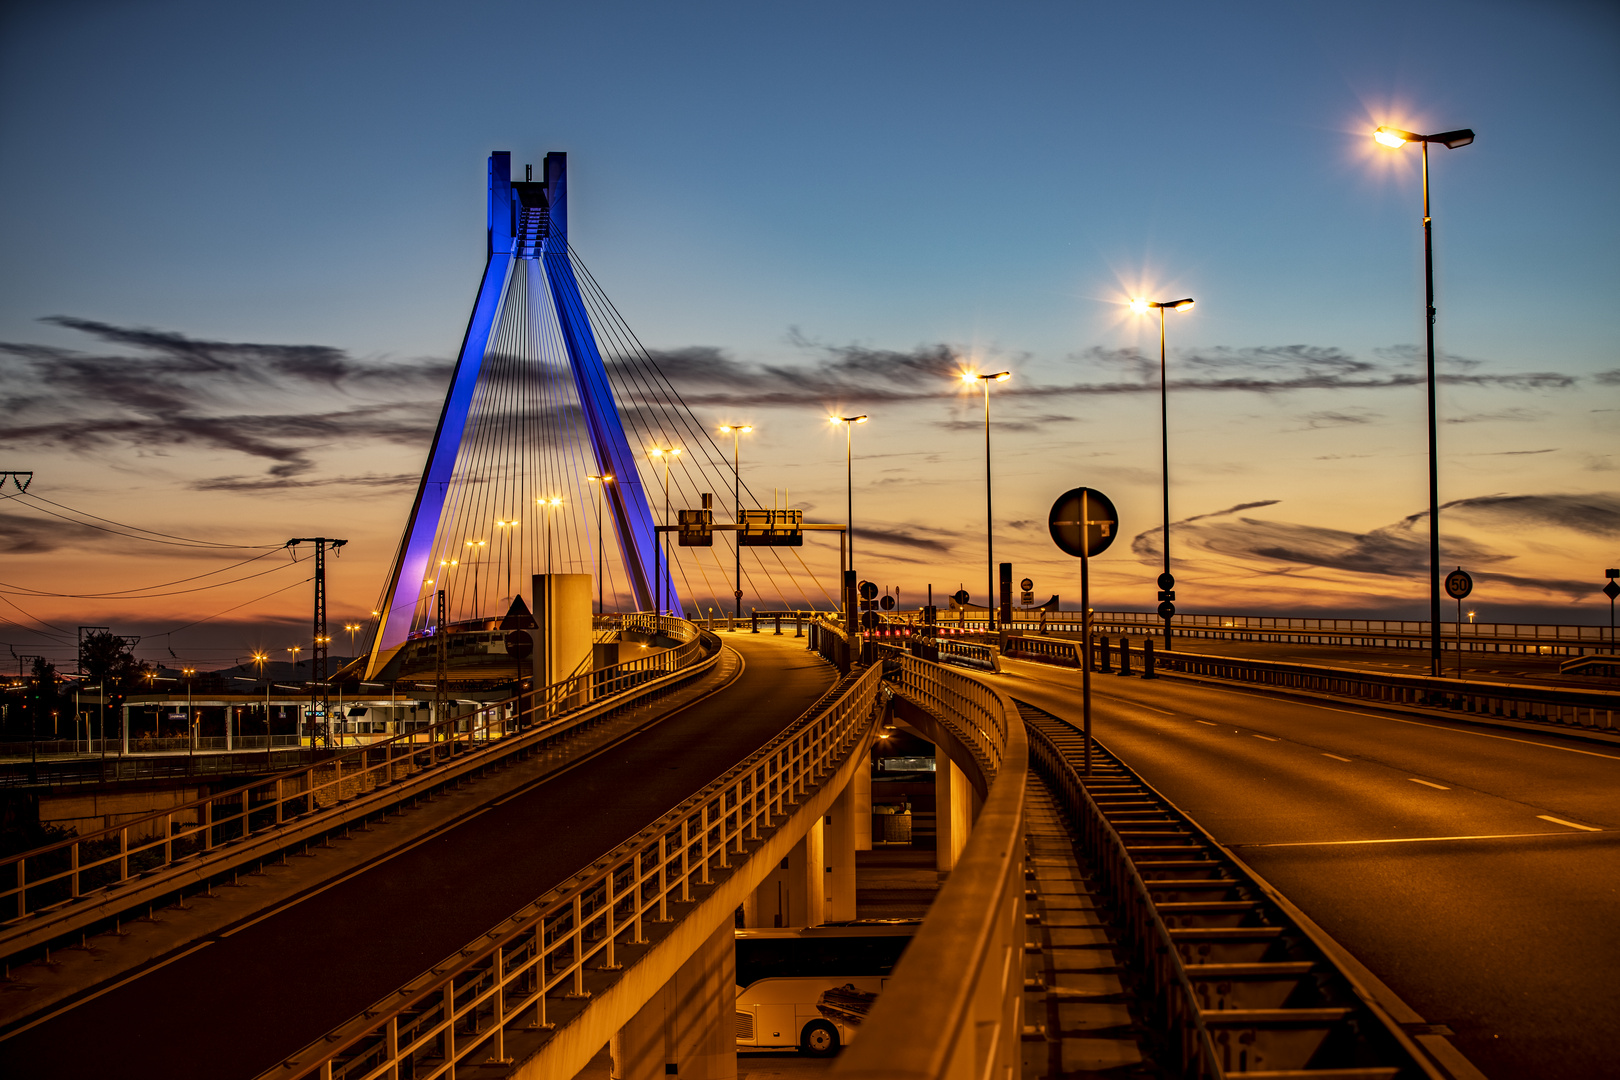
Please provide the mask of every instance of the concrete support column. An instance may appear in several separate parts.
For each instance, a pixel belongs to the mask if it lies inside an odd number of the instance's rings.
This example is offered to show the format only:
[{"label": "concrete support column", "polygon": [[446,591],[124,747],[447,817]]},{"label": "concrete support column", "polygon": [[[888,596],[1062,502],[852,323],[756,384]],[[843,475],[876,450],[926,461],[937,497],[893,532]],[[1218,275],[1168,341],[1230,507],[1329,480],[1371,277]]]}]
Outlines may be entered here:
[{"label": "concrete support column", "polygon": [[[856,918],[856,852],[863,829],[870,848],[870,773],[863,767],[838,796],[824,819],[824,873],[825,921],[842,921]],[[859,779],[863,776],[867,779],[868,812],[864,817],[857,812]]]},{"label": "concrete support column", "polygon": [[967,841],[971,825],[973,790],[964,773],[951,760],[943,748],[936,747],[935,797],[936,801],[936,866],[939,871],[948,872],[952,870]]},{"label": "concrete support column", "polygon": [[745,920],[749,926],[771,927],[814,926],[826,921],[825,878],[825,827],[823,819],[818,819],[785,859],[764,879],[744,905]]},{"label": "concrete support column", "polygon": [[871,799],[872,771],[868,754],[868,763],[858,769],[849,786],[853,793],[854,839],[856,850],[872,850],[872,822]]},{"label": "concrete support column", "polygon": [[722,925],[610,1041],[613,1080],[656,1080],[670,1075],[689,1080],[735,1080],[738,1075],[735,1041],[735,948],[733,927],[728,923]]}]

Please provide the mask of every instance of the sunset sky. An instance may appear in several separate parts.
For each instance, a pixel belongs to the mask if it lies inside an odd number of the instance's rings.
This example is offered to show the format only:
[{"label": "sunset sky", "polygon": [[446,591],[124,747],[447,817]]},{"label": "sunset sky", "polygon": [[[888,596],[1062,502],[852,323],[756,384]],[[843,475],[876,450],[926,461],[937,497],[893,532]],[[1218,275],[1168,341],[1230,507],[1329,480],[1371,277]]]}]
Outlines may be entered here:
[{"label": "sunset sky", "polygon": [[[1620,10],[1606,1],[1164,4],[1048,3],[188,3],[20,0],[0,8],[0,467],[33,471],[29,493],[0,501],[0,637],[14,653],[70,658],[79,624],[143,635],[142,657],[216,667],[308,640],[308,567],[276,549],[292,535],[348,538],[331,570],[332,626],[369,616],[404,524],[484,262],[486,155],[510,149],[515,166],[568,152],[572,246],[704,424],[753,423],[742,466],[756,495],[783,487],[811,521],[844,517],[844,443],[828,412],[870,413],[855,435],[855,515],[863,572],[913,604],[926,588],[984,594],[982,401],[959,390],[958,368],[1013,371],[993,392],[997,553],[1046,595],[1078,600],[1078,569],[1045,536],[1047,508],[1068,487],[1096,486],[1119,505],[1124,539],[1094,566],[1097,608],[1151,608],[1159,547],[1157,320],[1130,314],[1130,297],[1198,300],[1169,319],[1172,548],[1183,612],[1421,616],[1428,606],[1419,151],[1375,146],[1373,127],[1477,130],[1473,146],[1431,151],[1439,340],[1443,559],[1473,571],[1480,620],[1608,623],[1602,569],[1620,562]],[[829,581],[837,547],[818,542],[804,556]]]}]

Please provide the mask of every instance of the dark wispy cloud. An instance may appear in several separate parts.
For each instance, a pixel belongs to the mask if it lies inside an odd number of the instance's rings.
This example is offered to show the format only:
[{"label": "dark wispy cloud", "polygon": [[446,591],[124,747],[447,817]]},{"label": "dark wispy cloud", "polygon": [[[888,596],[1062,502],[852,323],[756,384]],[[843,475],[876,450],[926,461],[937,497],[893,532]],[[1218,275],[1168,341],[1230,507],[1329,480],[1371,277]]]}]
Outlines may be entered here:
[{"label": "dark wispy cloud", "polygon": [[1366,424],[1374,422],[1381,414],[1369,409],[1348,409],[1344,410],[1326,410],[1309,413],[1303,417],[1308,427],[1314,429]]},{"label": "dark wispy cloud", "polygon": [[134,452],[159,455],[188,450],[243,456],[267,463],[262,476],[227,475],[197,483],[207,490],[256,490],[353,482],[375,486],[377,477],[313,479],[318,448],[367,442],[421,447],[430,436],[450,366],[433,360],[397,364],[358,360],[331,346],[226,342],[69,317],[51,317],[45,322],[86,334],[103,347],[94,352],[24,343],[0,343],[0,375],[12,391],[0,405],[9,418],[0,437],[5,445],[55,448],[82,453]]},{"label": "dark wispy cloud", "polygon": [[[1442,516],[1449,512],[1465,518],[1518,532],[1562,528],[1598,537],[1620,536],[1620,493],[1595,493],[1590,494],[1491,495],[1463,499],[1441,504]],[[1427,517],[1426,512],[1409,517],[1406,521],[1413,522]]]}]

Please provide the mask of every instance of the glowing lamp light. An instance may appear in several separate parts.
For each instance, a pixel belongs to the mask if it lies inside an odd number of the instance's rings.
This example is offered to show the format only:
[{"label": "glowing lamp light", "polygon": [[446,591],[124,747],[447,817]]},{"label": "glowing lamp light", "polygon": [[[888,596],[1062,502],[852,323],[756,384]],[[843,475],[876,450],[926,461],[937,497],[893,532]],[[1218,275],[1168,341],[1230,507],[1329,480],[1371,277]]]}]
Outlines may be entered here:
[{"label": "glowing lamp light", "polygon": [[1386,127],[1380,126],[1374,133],[1375,140],[1381,144],[1393,148],[1397,148],[1410,141],[1413,136],[1409,133]]},{"label": "glowing lamp light", "polygon": [[1132,312],[1139,314],[1145,314],[1149,309],[1150,305],[1148,301],[1142,298],[1135,298],[1130,301],[1129,306]]}]

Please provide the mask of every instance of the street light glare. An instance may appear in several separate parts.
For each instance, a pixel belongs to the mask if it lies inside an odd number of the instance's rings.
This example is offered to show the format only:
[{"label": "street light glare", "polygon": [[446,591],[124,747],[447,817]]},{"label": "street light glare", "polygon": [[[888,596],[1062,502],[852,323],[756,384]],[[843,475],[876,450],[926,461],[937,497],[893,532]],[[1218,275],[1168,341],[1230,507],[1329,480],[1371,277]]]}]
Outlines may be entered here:
[{"label": "street light glare", "polygon": [[1134,313],[1140,314],[1144,314],[1148,311],[1150,306],[1148,301],[1143,298],[1135,298],[1130,301],[1129,306]]},{"label": "street light glare", "polygon": [[977,373],[970,371],[964,371],[961,376],[963,382],[969,384],[975,382],[978,378]]},{"label": "street light glare", "polygon": [[1409,141],[1409,133],[1401,132],[1395,129],[1380,126],[1374,133],[1375,140],[1381,144],[1393,148],[1397,148]]}]

